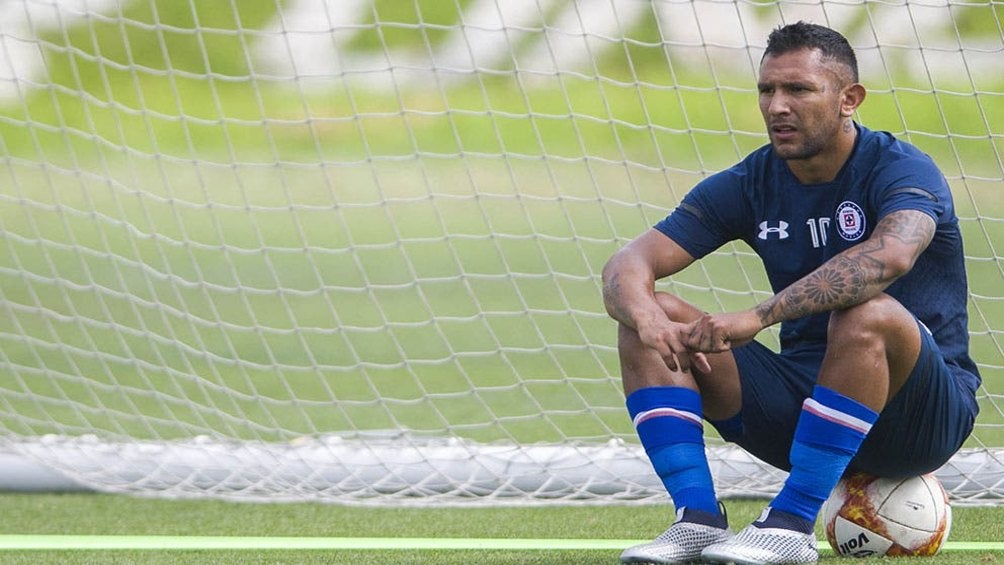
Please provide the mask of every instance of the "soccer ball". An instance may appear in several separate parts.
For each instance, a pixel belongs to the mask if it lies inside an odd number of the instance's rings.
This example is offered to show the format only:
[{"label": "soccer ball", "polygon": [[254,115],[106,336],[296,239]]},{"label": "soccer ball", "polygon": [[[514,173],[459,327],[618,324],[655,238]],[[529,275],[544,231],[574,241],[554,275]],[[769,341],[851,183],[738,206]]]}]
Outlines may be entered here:
[{"label": "soccer ball", "polygon": [[939,480],[932,474],[902,479],[880,478],[862,473],[854,473],[841,478],[822,508],[823,525],[828,542],[837,555],[858,557],[875,556],[927,556],[936,554],[948,537],[951,525],[951,510],[945,490]]}]

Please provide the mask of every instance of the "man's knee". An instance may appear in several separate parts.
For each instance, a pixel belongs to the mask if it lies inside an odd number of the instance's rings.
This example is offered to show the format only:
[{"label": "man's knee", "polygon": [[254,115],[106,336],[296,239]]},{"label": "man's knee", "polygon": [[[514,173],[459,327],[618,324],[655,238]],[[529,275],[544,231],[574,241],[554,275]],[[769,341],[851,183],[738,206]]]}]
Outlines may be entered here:
[{"label": "man's knee", "polygon": [[849,308],[832,312],[829,320],[828,339],[829,343],[852,341],[870,345],[878,345],[889,339],[898,339],[916,331],[916,321],[910,312],[891,296],[883,293],[869,300]]},{"label": "man's knee", "polygon": [[655,297],[656,301],[666,314],[669,319],[675,322],[687,323],[696,319],[703,313],[699,309],[680,298],[671,294],[663,292],[656,292]]},{"label": "man's knee", "polygon": [[851,308],[832,312],[828,330],[827,351],[818,383],[854,398],[878,411],[889,402],[907,380],[918,358],[921,346],[920,331],[916,319],[905,307],[888,295],[883,294]]}]

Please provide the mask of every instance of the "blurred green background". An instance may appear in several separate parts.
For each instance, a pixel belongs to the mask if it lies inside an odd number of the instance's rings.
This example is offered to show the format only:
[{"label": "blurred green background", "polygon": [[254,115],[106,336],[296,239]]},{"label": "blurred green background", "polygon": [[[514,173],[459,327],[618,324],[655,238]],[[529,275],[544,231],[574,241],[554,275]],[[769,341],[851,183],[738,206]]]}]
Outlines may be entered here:
[{"label": "blurred green background", "polygon": [[[328,38],[338,49],[314,56],[317,63],[342,63],[328,75],[299,74],[265,61],[285,37],[278,26],[302,1],[180,2],[131,1],[99,13],[60,12],[62,19],[27,18],[7,42],[27,48],[42,65],[27,77],[6,82],[13,94],[0,100],[0,236],[0,424],[10,437],[57,434],[160,439],[204,435],[275,441],[356,430],[417,430],[487,441],[634,440],[620,389],[612,323],[603,312],[598,275],[610,253],[665,215],[695,182],[765,142],[753,88],[758,36],[747,49],[664,41],[666,23],[651,9],[623,24],[622,37],[589,36],[591,59],[573,68],[532,67],[542,45],[576,34],[557,27],[574,7],[546,2],[528,25],[510,28],[509,54],[487,66],[431,68],[439,49],[456,41],[471,1],[367,2],[353,24],[301,33]],[[933,155],[951,181],[966,240],[970,273],[973,352],[986,378],[980,426],[969,446],[1000,446],[1004,427],[1004,300],[1001,250],[1004,246],[1004,75],[999,67],[915,70],[917,54],[1000,52],[1002,4],[982,2],[944,8],[949,17],[913,45],[875,44],[873,22],[911,8],[870,3],[835,8],[863,55],[883,65],[862,78],[871,91],[858,119],[868,127],[899,133]],[[758,261],[746,247],[734,245],[665,284],[708,310],[748,306],[769,296]],[[762,26],[780,23],[786,4],[764,3],[744,7]],[[747,64],[724,66],[723,55]]]}]

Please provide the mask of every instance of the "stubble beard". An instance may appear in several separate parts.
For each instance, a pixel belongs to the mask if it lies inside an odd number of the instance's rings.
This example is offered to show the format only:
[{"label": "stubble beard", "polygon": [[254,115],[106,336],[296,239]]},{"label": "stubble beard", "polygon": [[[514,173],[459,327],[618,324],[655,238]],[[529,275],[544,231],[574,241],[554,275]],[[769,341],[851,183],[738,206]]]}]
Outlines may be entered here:
[{"label": "stubble beard", "polygon": [[772,144],[776,153],[781,159],[788,160],[803,160],[808,159],[817,155],[822,151],[822,147],[817,143],[812,143],[810,139],[797,145],[787,144],[780,145]]},{"label": "stubble beard", "polygon": [[830,131],[818,131],[813,135],[806,135],[803,129],[798,130],[803,133],[803,138],[800,142],[777,144],[772,137],[771,142],[774,150],[781,159],[788,160],[806,160],[815,157],[824,151],[829,141],[836,138],[839,134],[841,126],[837,126]]}]

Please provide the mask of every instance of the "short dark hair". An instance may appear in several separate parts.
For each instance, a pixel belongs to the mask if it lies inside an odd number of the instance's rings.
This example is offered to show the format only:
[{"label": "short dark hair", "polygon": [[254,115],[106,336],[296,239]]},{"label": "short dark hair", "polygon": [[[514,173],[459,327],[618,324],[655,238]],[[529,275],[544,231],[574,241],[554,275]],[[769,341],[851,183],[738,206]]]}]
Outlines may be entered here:
[{"label": "short dark hair", "polygon": [[825,58],[831,59],[847,65],[851,72],[851,78],[854,83],[859,81],[856,55],[846,38],[838,32],[827,27],[815,24],[799,21],[799,22],[782,26],[775,29],[769,35],[764,56],[781,54],[802,49],[818,49]]}]

